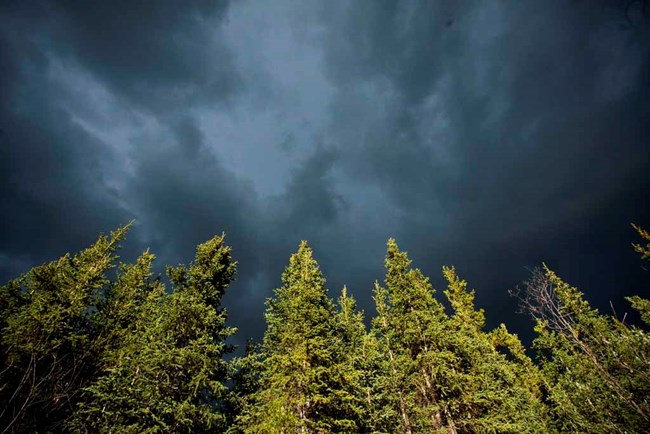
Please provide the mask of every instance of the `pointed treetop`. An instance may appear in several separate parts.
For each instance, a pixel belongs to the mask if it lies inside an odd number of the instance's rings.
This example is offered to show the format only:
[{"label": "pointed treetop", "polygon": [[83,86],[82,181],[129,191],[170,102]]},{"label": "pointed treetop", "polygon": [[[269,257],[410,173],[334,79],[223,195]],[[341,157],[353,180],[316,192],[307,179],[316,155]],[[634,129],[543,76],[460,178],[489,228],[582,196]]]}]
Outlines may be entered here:
[{"label": "pointed treetop", "polygon": [[389,238],[387,245],[387,253],[385,262],[387,267],[390,265],[397,265],[405,269],[409,267],[411,263],[406,252],[400,251],[399,246],[394,238]]},{"label": "pointed treetop", "polygon": [[356,310],[356,300],[353,295],[348,293],[347,286],[344,286],[341,291],[341,295],[338,300],[340,306],[343,310],[348,309]]},{"label": "pointed treetop", "polygon": [[301,240],[300,244],[299,242],[299,247],[298,252],[304,252],[309,251],[311,255],[311,248],[310,248],[307,240]]},{"label": "pointed treetop", "polygon": [[356,309],[356,300],[352,295],[348,294],[347,288],[345,285],[342,289],[341,295],[338,300],[339,310],[340,314],[345,321],[350,321],[355,315],[359,315]]},{"label": "pointed treetop", "polygon": [[467,282],[459,277],[456,272],[455,267],[443,267],[443,274],[448,283],[448,288],[443,292],[449,300],[456,315],[464,324],[471,325],[479,329],[483,327],[485,322],[484,313],[482,309],[476,311],[474,303],[474,291],[467,291]]},{"label": "pointed treetop", "polygon": [[299,245],[298,249],[295,253],[291,255],[290,260],[290,265],[293,264],[304,263],[305,265],[312,264],[316,262],[313,258],[313,251],[306,240],[302,240]]},{"label": "pointed treetop", "polygon": [[404,281],[409,271],[411,263],[412,262],[408,257],[407,253],[400,251],[395,239],[390,238],[387,243],[387,251],[385,260],[386,276],[386,284],[390,287],[394,287],[403,286],[406,282]]},{"label": "pointed treetop", "polygon": [[316,284],[317,286],[325,284],[325,280],[320,270],[318,263],[313,257],[313,252],[306,241],[302,240],[297,251],[297,252],[291,255],[288,265],[282,275],[282,282],[286,285],[290,286],[299,282]]},{"label": "pointed treetop", "polygon": [[191,288],[198,291],[206,300],[209,304],[218,305],[226,289],[234,278],[237,264],[232,258],[230,246],[225,245],[225,235],[223,233],[197,246],[195,258],[189,267],[181,266],[167,268],[167,272],[174,286],[179,290]]}]

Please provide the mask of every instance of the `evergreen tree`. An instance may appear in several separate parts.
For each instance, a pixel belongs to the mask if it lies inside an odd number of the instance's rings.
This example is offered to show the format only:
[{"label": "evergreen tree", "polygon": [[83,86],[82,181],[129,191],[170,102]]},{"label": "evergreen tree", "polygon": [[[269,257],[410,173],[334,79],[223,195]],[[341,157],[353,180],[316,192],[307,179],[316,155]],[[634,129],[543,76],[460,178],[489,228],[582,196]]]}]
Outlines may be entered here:
[{"label": "evergreen tree", "polygon": [[340,390],[335,390],[334,403],[334,408],[342,418],[349,421],[342,431],[350,433],[356,432],[363,433],[375,431],[372,415],[374,400],[372,389],[378,357],[376,344],[366,330],[363,313],[357,310],[356,300],[349,294],[345,286],[338,300],[338,311],[336,317],[336,330],[339,336],[338,342],[340,346],[337,351],[340,356],[334,368],[337,383],[342,384]]},{"label": "evergreen tree", "polygon": [[98,303],[108,282],[105,273],[114,266],[117,257],[115,252],[128,229],[128,225],[118,229],[108,237],[101,235],[94,245],[73,256],[68,254],[57,260],[34,268],[0,289],[0,322],[2,327],[0,385],[0,424],[6,432],[19,432],[58,431],[78,400],[81,390],[95,374],[101,345],[97,345],[95,328],[92,320]]},{"label": "evergreen tree", "polygon": [[233,373],[232,378],[232,384],[228,399],[226,402],[225,413],[227,420],[227,434],[239,434],[243,433],[244,426],[241,420],[245,411],[254,404],[253,399],[260,389],[260,375],[262,368],[261,350],[260,345],[249,340],[246,345],[244,357],[234,357],[231,363]]},{"label": "evergreen tree", "polygon": [[341,340],[337,333],[337,316],[333,301],[328,297],[324,278],[306,242],[302,242],[297,252],[291,256],[290,261],[282,276],[283,286],[275,290],[274,297],[268,300],[266,315],[267,327],[262,348],[263,364],[261,375],[261,388],[254,398],[241,420],[245,433],[314,433],[355,432],[355,414],[340,411],[342,403],[348,400],[348,393],[341,383],[345,378],[338,369],[343,359],[340,352]]},{"label": "evergreen tree", "polygon": [[[453,267],[443,267],[449,311],[439,302],[429,281],[391,239],[388,243],[385,284],[375,284],[376,315],[369,333],[354,300],[345,287],[336,303],[328,296],[324,278],[306,242],[302,242],[282,275],[282,285],[267,302],[267,328],[262,345],[248,344],[244,357],[223,360],[234,349],[225,342],[236,331],[227,325],[221,299],[234,277],[236,265],[222,235],[198,246],[195,259],[189,266],[168,267],[171,291],[152,272],[154,257],[147,249],[134,264],[120,264],[114,280],[106,277],[117,261],[116,249],[128,230],[128,224],[81,252],[37,267],[0,288],[0,428],[6,432],[54,432],[195,433],[199,432],[254,433],[522,433],[545,432],[633,433],[650,432],[650,336],[646,329],[625,323],[625,319],[599,313],[583,299],[583,294],[548,269],[536,270],[519,295],[525,309],[536,319],[538,366],[528,357],[520,340],[502,325],[486,333],[484,311],[475,307],[474,294]],[[635,296],[627,298],[645,323],[650,325],[650,300]],[[647,245],[633,244],[642,259],[650,259],[650,233],[634,226]]]},{"label": "evergreen tree", "polygon": [[69,427],[75,431],[92,432],[175,433],[188,432],[225,431],[226,418],[222,409],[229,396],[226,384],[230,375],[230,367],[223,357],[233,349],[224,342],[235,330],[225,325],[226,313],[220,306],[220,300],[235,273],[235,265],[231,257],[230,248],[224,245],[224,237],[220,236],[198,246],[194,262],[187,268],[183,266],[168,269],[168,274],[174,286],[174,292],[168,295],[158,281],[148,282],[150,258],[146,253],[138,263],[140,267],[128,268],[110,295],[101,314],[105,324],[117,325],[119,338],[103,357],[103,373],[87,390],[86,396]]},{"label": "evergreen tree", "polygon": [[382,380],[385,380],[384,373],[385,354],[380,351],[380,344],[373,330],[365,333],[354,346],[350,347],[349,356],[354,362],[353,367],[360,375],[359,381],[355,387],[357,399],[357,404],[361,411],[363,418],[358,425],[360,433],[381,433],[392,432],[385,427],[395,426],[393,418],[394,414],[388,404],[390,401],[388,392],[382,387]]},{"label": "evergreen tree", "polygon": [[485,320],[483,310],[476,310],[474,303],[474,291],[467,291],[467,282],[458,277],[453,267],[443,267],[443,274],[449,285],[444,292],[451,305],[453,312],[449,319],[452,332],[447,334],[447,345],[456,355],[451,367],[448,384],[457,389],[458,394],[451,393],[447,400],[454,416],[454,424],[458,432],[470,432],[481,433],[488,432],[501,433],[548,432],[546,413],[541,401],[540,374],[530,359],[526,356],[522,345],[516,335],[510,334],[504,325],[488,333],[484,332]]},{"label": "evergreen tree", "polygon": [[[525,283],[525,290],[521,298],[524,306],[536,321],[535,331],[539,334],[533,345],[538,352],[548,404],[551,409],[555,426],[561,432],[620,433],[649,432],[650,427],[650,335],[644,329],[626,324],[615,316],[601,314],[584,300],[582,293],[559,278],[553,271],[544,266],[544,270],[535,270],[531,279]],[[639,297],[629,297],[633,307],[639,311],[643,320],[648,322],[648,301]],[[646,258],[648,249],[636,244],[635,249]],[[637,228],[642,237],[650,241],[646,231]]]},{"label": "evergreen tree", "polygon": [[[405,253],[399,250],[395,241],[390,239],[388,245],[385,288],[376,284],[375,297],[378,315],[372,325],[378,337],[380,351],[386,355],[376,387],[382,394],[379,399],[387,406],[377,415],[383,423],[382,431],[407,433],[426,432],[470,433],[497,432],[545,432],[545,418],[542,406],[536,396],[534,367],[524,354],[520,342],[503,327],[492,333],[483,332],[484,321],[483,312],[474,309],[473,293],[467,291],[465,282],[458,278],[453,267],[442,270],[450,286],[445,292],[453,308],[453,316],[447,315],[444,308],[434,297],[434,290],[419,270],[410,268],[411,262]],[[515,355],[509,358],[497,349],[507,347]]]},{"label": "evergreen tree", "polygon": [[392,238],[388,243],[388,249],[385,263],[386,271],[385,288],[375,283],[375,297],[377,316],[373,322],[373,331],[377,337],[380,351],[384,356],[375,385],[376,397],[383,407],[373,415],[383,431],[407,433],[420,432],[429,429],[442,428],[441,411],[431,393],[435,374],[431,369],[439,364],[431,359],[443,354],[434,352],[433,344],[443,332],[444,320],[444,308],[433,298],[433,290],[428,281],[419,270],[410,269],[411,262],[405,253],[401,252]]}]

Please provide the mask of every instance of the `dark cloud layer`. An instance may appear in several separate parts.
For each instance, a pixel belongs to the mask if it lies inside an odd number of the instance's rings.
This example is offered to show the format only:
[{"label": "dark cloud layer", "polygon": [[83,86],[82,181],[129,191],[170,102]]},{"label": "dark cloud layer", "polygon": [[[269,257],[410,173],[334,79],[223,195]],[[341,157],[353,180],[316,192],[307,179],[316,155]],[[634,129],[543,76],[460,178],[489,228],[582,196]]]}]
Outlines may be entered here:
[{"label": "dark cloud layer", "polygon": [[649,225],[650,55],[650,18],[638,1],[467,2],[291,2],[161,1],[154,7],[145,2],[7,2],[0,6],[0,172],[4,215],[0,241],[0,276],[4,280],[40,262],[88,244],[97,234],[135,218],[136,224],[125,252],[127,258],[150,245],[164,264],[188,261],[196,244],[224,230],[240,264],[238,281],[226,300],[242,336],[260,336],[263,329],[263,300],[278,283],[283,266],[301,238],[311,241],[334,294],[347,282],[364,308],[372,312],[371,282],[382,277],[383,243],[392,235],[438,286],[440,265],[455,264],[474,287],[492,325],[504,320],[526,335],[530,324],[512,314],[515,307],[506,290],[527,277],[527,268],[545,261],[602,307],[630,293],[647,294],[647,276],[628,244],[635,240],[629,222]]}]

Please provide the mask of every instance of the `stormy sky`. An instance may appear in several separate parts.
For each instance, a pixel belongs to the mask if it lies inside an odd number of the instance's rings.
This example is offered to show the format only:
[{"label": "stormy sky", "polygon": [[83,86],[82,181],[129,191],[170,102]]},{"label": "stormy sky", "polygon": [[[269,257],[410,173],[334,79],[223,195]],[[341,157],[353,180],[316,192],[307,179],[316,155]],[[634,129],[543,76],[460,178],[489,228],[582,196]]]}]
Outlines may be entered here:
[{"label": "stormy sky", "polygon": [[136,220],[122,254],[127,261],[149,245],[164,265],[190,261],[196,244],[224,231],[239,263],[238,279],[225,299],[233,324],[240,328],[239,340],[262,335],[264,301],[279,284],[282,270],[301,239],[308,239],[335,295],[345,283],[371,316],[373,281],[382,279],[386,239],[394,236],[438,289],[443,289],[440,266],[454,264],[475,290],[491,326],[504,321],[519,334],[529,334],[531,323],[514,313],[517,304],[506,292],[529,275],[528,269],[544,262],[585,292],[592,303],[607,310],[611,299],[624,311],[623,295],[649,295],[649,276],[629,245],[636,240],[630,222],[650,226],[650,6],[644,1],[585,0],[405,1],[121,1],[99,2],[33,0],[0,2],[0,197],[3,215],[0,236],[0,277],[3,282],[35,265],[89,245],[97,236],[131,220]]}]

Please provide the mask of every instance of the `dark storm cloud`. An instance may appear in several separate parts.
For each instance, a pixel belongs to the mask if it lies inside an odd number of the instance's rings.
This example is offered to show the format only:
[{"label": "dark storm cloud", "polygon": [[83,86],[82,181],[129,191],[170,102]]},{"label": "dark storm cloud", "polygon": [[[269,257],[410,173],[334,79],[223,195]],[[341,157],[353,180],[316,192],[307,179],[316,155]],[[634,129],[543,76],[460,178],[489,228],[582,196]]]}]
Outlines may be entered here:
[{"label": "dark storm cloud", "polygon": [[0,174],[2,190],[3,226],[0,243],[3,259],[0,268],[3,279],[23,270],[25,266],[47,259],[67,248],[89,242],[88,234],[116,225],[116,219],[124,221],[128,218],[115,202],[112,193],[103,180],[113,162],[113,154],[102,143],[78,128],[60,102],[63,93],[44,72],[50,60],[39,48],[37,42],[23,31],[22,23],[4,24],[0,42],[1,70],[2,77],[0,105]]},{"label": "dark storm cloud", "polygon": [[[228,64],[227,55],[211,32],[219,23],[226,8],[226,2],[202,2],[157,2],[155,8],[131,2],[116,3],[54,2],[6,3],[0,10],[2,25],[1,41],[2,97],[0,113],[4,223],[2,234],[3,278],[15,272],[11,258],[23,257],[22,266],[50,258],[70,248],[78,248],[92,240],[98,232],[108,230],[139,216],[133,211],[141,204],[129,202],[114,184],[132,184],[121,150],[89,131],[79,118],[79,113],[96,122],[115,123],[115,119],[103,119],[94,106],[92,84],[111,98],[119,117],[130,117],[134,110],[152,111],[160,122],[175,124],[170,130],[191,157],[199,141],[184,120],[182,110],[197,101],[218,104],[232,90],[236,75]],[[135,147],[147,147],[148,143],[142,142]],[[108,125],[117,131],[121,125]]]},{"label": "dark storm cloud", "polygon": [[[252,267],[246,265],[245,257],[241,259],[240,273],[246,276],[245,288],[240,288],[240,294],[231,294],[231,298],[227,300],[232,307],[232,311],[239,319],[238,323],[243,335],[260,337],[263,330],[261,319],[263,315],[263,299],[271,295],[271,289],[280,285],[280,277],[289,257],[296,249],[301,240],[309,240],[311,244],[322,247],[329,235],[340,233],[341,215],[346,209],[345,201],[332,186],[331,173],[338,160],[337,152],[318,145],[310,156],[294,168],[283,193],[269,198],[263,207],[264,212],[258,212],[250,222],[249,230],[255,228],[255,239],[250,238],[247,245],[253,246],[258,255]],[[316,253],[317,260],[323,265],[331,263],[331,258],[327,258],[322,251]]]},{"label": "dark storm cloud", "polygon": [[344,199],[333,189],[332,182],[327,178],[332,168],[337,162],[338,157],[334,150],[318,147],[312,155],[299,167],[294,172],[288,184],[285,192],[278,202],[277,209],[281,221],[297,235],[305,238],[309,235],[314,233],[316,228],[321,228],[326,225],[335,223],[338,213],[346,205]]},{"label": "dark storm cloud", "polygon": [[[544,260],[568,274],[572,264],[585,285],[598,287],[597,271],[606,265],[583,251],[593,236],[606,239],[600,249],[610,249],[612,262],[621,267],[617,243],[626,246],[633,235],[627,223],[649,219],[645,196],[648,186],[648,139],[650,131],[648,75],[650,55],[648,21],[626,29],[624,8],[612,2],[494,2],[436,3],[432,2],[370,3],[353,3],[337,15],[347,31],[333,33],[329,41],[330,75],[344,88],[356,88],[361,83],[374,83],[373,93],[342,92],[336,104],[340,108],[332,129],[339,132],[340,147],[354,158],[341,157],[350,170],[368,182],[379,182],[405,214],[397,234],[428,271],[437,269],[441,263],[454,262],[480,285],[479,300],[485,303],[505,303],[505,289],[523,275],[525,265],[535,265]],[[360,134],[358,123],[377,102],[386,106],[378,119],[370,119]],[[602,288],[601,303],[617,291],[631,290],[637,276],[617,282],[624,288]]]},{"label": "dark storm cloud", "polygon": [[254,208],[255,194],[247,183],[240,181],[221,166],[219,162],[206,151],[202,134],[190,120],[184,119],[171,128],[170,140],[143,137],[141,142],[147,145],[138,147],[131,156],[135,165],[131,182],[125,190],[126,201],[133,205],[135,214],[142,217],[137,222],[144,237],[156,246],[168,260],[191,256],[196,245],[221,231],[226,231],[230,240],[238,245],[250,246],[252,240],[246,239],[246,231],[256,213]]},{"label": "dark storm cloud", "polygon": [[197,0],[182,2],[166,1],[153,3],[125,1],[111,2],[62,2],[58,5],[48,6],[48,13],[60,23],[55,34],[54,49],[65,55],[71,56],[86,67],[115,92],[132,102],[158,112],[171,111],[175,104],[186,104],[198,101],[215,103],[218,99],[231,92],[236,82],[236,76],[229,63],[229,52],[220,45],[215,32],[227,8],[228,1]]},{"label": "dark storm cloud", "polygon": [[334,295],[346,283],[363,307],[372,313],[371,282],[381,278],[385,240],[392,235],[438,285],[440,265],[453,263],[477,290],[477,297],[492,323],[510,318],[515,306],[505,291],[527,276],[526,267],[545,261],[601,305],[621,294],[644,293],[639,265],[628,244],[635,239],[627,224],[650,222],[647,200],[650,126],[650,22],[636,3],[609,1],[481,2],[405,1],[277,2],[170,1],[146,2],[12,2],[0,7],[0,172],[4,214],[0,245],[0,277],[4,278],[91,242],[97,234],[135,218],[128,256],[149,245],[163,263],[188,262],[196,244],[224,230],[239,262],[238,281],[225,299],[243,338],[262,335],[264,300],[279,283],[282,270],[301,238],[310,240]]}]

